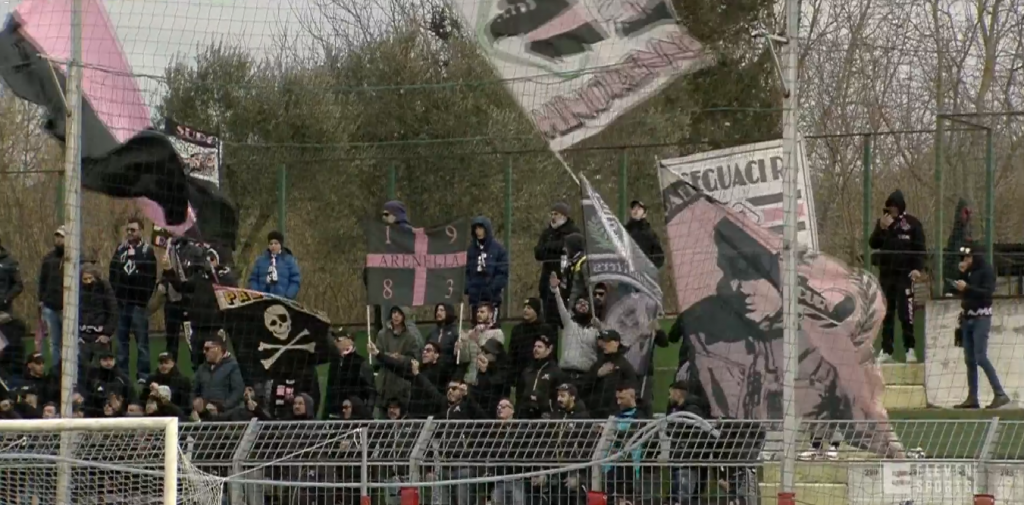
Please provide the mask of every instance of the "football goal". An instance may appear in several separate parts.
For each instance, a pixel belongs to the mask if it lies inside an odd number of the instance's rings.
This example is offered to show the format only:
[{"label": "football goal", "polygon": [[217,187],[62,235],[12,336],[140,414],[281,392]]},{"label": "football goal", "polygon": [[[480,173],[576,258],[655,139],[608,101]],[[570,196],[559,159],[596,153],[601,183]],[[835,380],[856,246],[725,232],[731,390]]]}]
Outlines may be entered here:
[{"label": "football goal", "polygon": [[179,448],[177,418],[126,417],[105,419],[0,420],[0,504],[31,505],[156,504],[221,505],[224,480],[197,470]]}]

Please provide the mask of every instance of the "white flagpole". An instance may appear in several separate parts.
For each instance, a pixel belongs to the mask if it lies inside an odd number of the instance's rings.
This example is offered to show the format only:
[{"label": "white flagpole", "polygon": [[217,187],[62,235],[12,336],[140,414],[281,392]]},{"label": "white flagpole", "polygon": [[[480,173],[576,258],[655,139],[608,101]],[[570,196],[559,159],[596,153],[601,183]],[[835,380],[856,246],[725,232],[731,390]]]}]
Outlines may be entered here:
[{"label": "white flagpole", "polygon": [[783,376],[783,456],[779,505],[795,503],[794,489],[796,454],[796,436],[800,422],[796,405],[795,378],[798,367],[800,311],[798,300],[798,277],[797,272],[798,192],[799,164],[797,160],[798,125],[799,41],[800,0],[786,0],[786,42],[782,60],[784,93],[783,114],[783,185],[784,217],[782,266],[783,270],[782,284],[784,333],[783,352],[784,371]]},{"label": "white flagpole", "polygon": [[[368,304],[366,307],[366,317],[367,339],[368,344],[373,341],[372,328],[372,306]],[[372,365],[373,363],[373,356],[367,351],[368,362]]]},{"label": "white flagpole", "polygon": [[[81,119],[82,97],[82,0],[72,0],[70,22],[70,57],[66,67],[65,105],[67,110],[65,140],[65,245],[63,286],[64,292],[62,323],[60,417],[67,419],[72,418],[73,406],[72,398],[78,373],[78,321],[80,265],[82,244],[81,207]],[[56,494],[58,503],[71,503],[70,477],[73,441],[71,432],[63,431],[60,438],[60,454],[62,461],[58,466]]]},{"label": "white flagpole", "polygon": [[458,320],[457,333],[458,339],[456,345],[455,355],[456,359],[456,367],[459,363],[461,350],[461,344],[463,325],[464,309],[465,303],[460,301],[459,316]]}]

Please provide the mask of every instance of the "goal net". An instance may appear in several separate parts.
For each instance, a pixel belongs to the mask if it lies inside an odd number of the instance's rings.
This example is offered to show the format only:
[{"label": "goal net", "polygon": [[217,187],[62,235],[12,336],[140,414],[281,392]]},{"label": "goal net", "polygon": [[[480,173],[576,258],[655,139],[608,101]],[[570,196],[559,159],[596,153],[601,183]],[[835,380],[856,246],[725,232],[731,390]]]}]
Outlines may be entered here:
[{"label": "goal net", "polygon": [[177,420],[172,418],[114,418],[110,419],[0,420],[0,505],[170,504],[221,505],[223,490],[222,479],[197,470],[179,450]]}]

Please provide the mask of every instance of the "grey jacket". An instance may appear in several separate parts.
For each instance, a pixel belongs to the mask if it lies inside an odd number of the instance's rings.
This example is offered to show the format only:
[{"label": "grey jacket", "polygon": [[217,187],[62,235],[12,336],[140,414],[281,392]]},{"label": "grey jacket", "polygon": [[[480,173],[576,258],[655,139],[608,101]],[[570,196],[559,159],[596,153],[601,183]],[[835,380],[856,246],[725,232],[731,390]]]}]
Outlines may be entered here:
[{"label": "grey jacket", "polygon": [[225,411],[240,405],[244,392],[245,387],[237,360],[228,353],[219,364],[213,365],[207,362],[202,364],[196,372],[194,379],[193,398],[202,398],[206,401],[212,400],[222,402]]}]

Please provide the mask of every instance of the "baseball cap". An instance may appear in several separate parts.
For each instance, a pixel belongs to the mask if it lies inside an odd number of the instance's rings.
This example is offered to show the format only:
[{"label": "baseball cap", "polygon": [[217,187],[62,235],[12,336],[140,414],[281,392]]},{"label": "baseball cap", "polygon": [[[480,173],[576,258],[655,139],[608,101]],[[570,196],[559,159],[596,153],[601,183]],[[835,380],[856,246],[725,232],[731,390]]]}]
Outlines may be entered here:
[{"label": "baseball cap", "polygon": [[171,353],[167,352],[162,352],[158,357],[158,362],[171,361],[175,361],[174,357]]},{"label": "baseball cap", "polygon": [[29,356],[26,362],[27,363],[43,364],[45,361],[44,356],[40,353],[34,353]]},{"label": "baseball cap", "polygon": [[602,341],[616,341],[621,342],[621,335],[617,331],[613,330],[604,330],[598,335],[598,339]]},{"label": "baseball cap", "polygon": [[638,206],[646,210],[647,208],[645,204],[642,201],[638,200],[633,200],[630,204],[630,208],[633,208]]},{"label": "baseball cap", "polygon": [[54,235],[62,237],[66,237],[66,231],[65,226],[61,225],[55,230]]},{"label": "baseball cap", "polygon": [[541,334],[543,335],[538,335],[535,340],[535,342],[538,341],[544,343],[544,345],[549,347],[553,345],[552,339],[546,335]]}]

